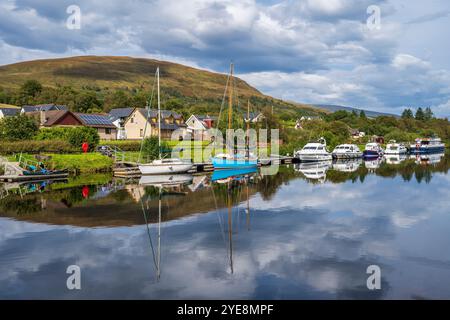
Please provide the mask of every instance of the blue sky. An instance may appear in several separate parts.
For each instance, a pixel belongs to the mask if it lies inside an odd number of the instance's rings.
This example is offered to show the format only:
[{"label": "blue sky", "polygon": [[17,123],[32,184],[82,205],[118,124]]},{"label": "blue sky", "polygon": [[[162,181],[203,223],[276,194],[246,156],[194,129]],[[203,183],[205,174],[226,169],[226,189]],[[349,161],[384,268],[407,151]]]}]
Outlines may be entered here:
[{"label": "blue sky", "polygon": [[[0,0],[0,65],[33,59],[91,54],[102,55],[124,55],[165,59],[224,73],[231,59],[236,63],[236,70],[241,77],[265,93],[281,98],[300,102],[324,104],[341,104],[374,110],[400,113],[404,107],[431,106],[438,116],[450,116],[450,20],[450,3],[445,0],[417,1],[395,0],[287,0],[283,1],[225,0],[208,1],[150,0],[110,1],[90,0]],[[70,30],[66,27],[67,7],[74,4],[81,8],[81,30]],[[381,10],[381,23],[379,29],[372,30],[367,27],[367,7],[376,4]]]}]

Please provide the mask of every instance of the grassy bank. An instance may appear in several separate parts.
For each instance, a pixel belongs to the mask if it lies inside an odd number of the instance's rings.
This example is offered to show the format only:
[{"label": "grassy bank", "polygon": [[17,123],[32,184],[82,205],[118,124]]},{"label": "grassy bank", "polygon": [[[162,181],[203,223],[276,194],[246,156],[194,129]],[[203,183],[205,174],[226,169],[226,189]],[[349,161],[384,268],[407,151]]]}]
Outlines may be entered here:
[{"label": "grassy bank", "polygon": [[112,170],[113,163],[112,159],[106,156],[96,153],[89,153],[87,154],[48,154],[52,158],[46,162],[47,168],[54,169],[67,169],[73,173],[80,173],[82,174],[100,172],[108,172]]}]

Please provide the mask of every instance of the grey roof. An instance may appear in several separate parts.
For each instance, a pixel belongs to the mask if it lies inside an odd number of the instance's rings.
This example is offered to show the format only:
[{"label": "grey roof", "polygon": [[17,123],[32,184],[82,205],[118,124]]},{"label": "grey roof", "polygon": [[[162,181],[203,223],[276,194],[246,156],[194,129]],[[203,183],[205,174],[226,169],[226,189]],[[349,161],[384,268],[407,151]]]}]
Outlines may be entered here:
[{"label": "grey roof", "polygon": [[75,114],[83,123],[83,124],[87,126],[97,127],[116,128],[107,114],[93,114],[75,113]]},{"label": "grey roof", "polygon": [[112,121],[116,121],[116,120],[121,118],[125,118],[129,117],[134,110],[134,108],[115,108],[117,109],[112,109],[109,113],[109,117],[111,120]]},{"label": "grey roof", "polygon": [[0,108],[0,109],[2,113],[5,117],[10,116],[16,116],[20,111],[20,109],[10,108]]},{"label": "grey roof", "polygon": [[[251,112],[249,113],[250,117],[250,120],[254,120],[255,119],[259,116],[263,114],[260,112]],[[247,119],[247,112],[245,112],[244,115],[244,119]]]},{"label": "grey roof", "polygon": [[[172,115],[175,119],[179,119],[183,117],[182,116],[176,112],[167,110],[161,110],[161,115],[162,119],[164,119],[171,116]],[[154,109],[150,109],[150,118],[157,118],[158,116],[158,110]],[[147,117],[148,112],[147,109],[143,108],[138,108],[138,111],[145,117]]]},{"label": "grey roof", "polygon": [[67,111],[68,109],[67,107],[63,105],[47,104],[44,104],[40,105],[36,105],[32,106],[28,105],[23,106],[22,109],[26,112],[46,111],[60,110]]},{"label": "grey roof", "polygon": [[202,115],[194,115],[198,120],[202,121],[210,119],[212,120],[216,120],[218,118],[214,116]]}]

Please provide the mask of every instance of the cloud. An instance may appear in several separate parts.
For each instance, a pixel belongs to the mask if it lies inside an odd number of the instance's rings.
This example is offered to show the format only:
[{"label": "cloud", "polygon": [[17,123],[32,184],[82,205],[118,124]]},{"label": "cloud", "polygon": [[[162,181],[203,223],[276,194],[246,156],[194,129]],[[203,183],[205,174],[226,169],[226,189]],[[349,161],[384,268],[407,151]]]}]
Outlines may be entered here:
[{"label": "cloud", "polygon": [[[449,100],[450,94],[443,94],[442,87],[447,85],[447,76],[450,64],[443,68],[436,68],[432,60],[404,49],[403,38],[407,35],[416,43],[430,39],[410,37],[411,23],[401,22],[404,18],[402,14],[405,5],[386,0],[333,0],[327,1],[293,0],[275,1],[197,0],[180,2],[175,0],[92,1],[84,0],[77,1],[82,13],[82,26],[80,30],[68,30],[65,26],[68,15],[65,11],[72,1],[49,1],[13,0],[0,4],[0,47],[12,49],[0,58],[0,63],[16,62],[22,57],[49,57],[79,54],[127,55],[145,57],[164,57],[224,73],[231,59],[235,62],[237,73],[248,74],[247,78],[265,77],[269,73],[289,77],[293,80],[315,74],[336,83],[325,86],[330,90],[317,89],[315,84],[291,87],[291,91],[282,95],[304,102],[357,105],[371,109],[396,111],[407,105],[440,106]],[[365,23],[368,16],[366,8],[370,5],[378,5],[382,10],[381,30],[369,30]],[[438,18],[446,16],[447,12],[434,3],[435,13],[409,21],[415,23],[430,21],[431,27]],[[413,78],[413,68],[424,70],[426,75],[420,75],[420,81]],[[391,75],[398,83],[388,87],[383,76]],[[286,91],[288,87],[269,88],[271,94]],[[375,74],[366,75],[359,70],[375,70]],[[415,8],[418,4],[409,2],[407,8]],[[423,89],[414,88],[413,85],[426,85]],[[415,14],[417,10],[410,10],[407,14]],[[367,89],[358,93],[353,89]]]}]

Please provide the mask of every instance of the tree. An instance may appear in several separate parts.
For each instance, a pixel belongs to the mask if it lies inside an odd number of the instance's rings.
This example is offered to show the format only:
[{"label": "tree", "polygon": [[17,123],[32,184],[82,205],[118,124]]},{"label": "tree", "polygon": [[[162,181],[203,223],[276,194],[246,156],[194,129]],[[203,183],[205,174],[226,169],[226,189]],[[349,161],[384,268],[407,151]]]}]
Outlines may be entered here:
[{"label": "tree", "polygon": [[405,108],[401,116],[404,119],[410,119],[414,118],[414,117],[413,113],[411,109],[407,108],[406,110]]},{"label": "tree", "polygon": [[161,141],[161,149],[160,151],[159,144],[159,138],[156,136],[150,136],[152,137],[145,138],[143,144],[142,148],[142,152],[144,156],[144,159],[148,158],[152,160],[158,158],[160,153],[164,152],[164,151],[169,149],[168,144],[163,141]]},{"label": "tree", "polygon": [[366,114],[364,110],[361,110],[360,113],[360,115],[359,115],[361,119],[366,119],[367,118]]},{"label": "tree", "polygon": [[95,92],[94,92],[86,91],[88,92],[83,92],[75,97],[74,110],[78,112],[88,113],[97,110],[102,110],[101,103],[97,98]]},{"label": "tree", "polygon": [[433,119],[434,115],[430,107],[427,107],[425,110],[424,114],[424,118],[425,120],[429,120]]},{"label": "tree", "polygon": [[419,107],[416,112],[415,117],[415,119],[421,121],[425,120],[425,113],[424,113],[422,108],[420,107]]},{"label": "tree", "polygon": [[21,90],[22,95],[23,95],[28,98],[32,97],[36,97],[42,90],[42,85],[36,80],[28,80],[22,85]]},{"label": "tree", "polygon": [[7,117],[3,118],[0,122],[0,137],[5,140],[29,140],[33,138],[37,133],[39,128],[37,122],[34,118],[23,115],[19,115],[12,117]]}]

